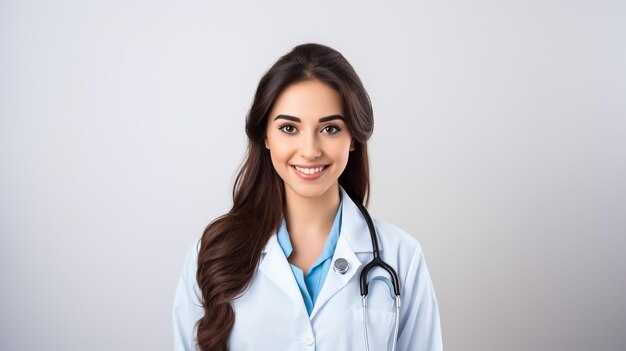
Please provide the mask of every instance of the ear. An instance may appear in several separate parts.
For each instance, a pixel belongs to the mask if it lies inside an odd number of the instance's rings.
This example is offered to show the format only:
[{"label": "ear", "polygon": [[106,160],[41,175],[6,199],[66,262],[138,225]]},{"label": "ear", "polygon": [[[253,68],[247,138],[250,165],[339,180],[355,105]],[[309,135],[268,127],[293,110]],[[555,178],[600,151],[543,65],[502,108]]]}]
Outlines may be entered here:
[{"label": "ear", "polygon": [[355,146],[354,139],[351,139],[350,147],[349,151],[353,151],[355,150]]},{"label": "ear", "polygon": [[264,139],[265,148],[269,150],[270,149],[269,144],[267,138]]}]

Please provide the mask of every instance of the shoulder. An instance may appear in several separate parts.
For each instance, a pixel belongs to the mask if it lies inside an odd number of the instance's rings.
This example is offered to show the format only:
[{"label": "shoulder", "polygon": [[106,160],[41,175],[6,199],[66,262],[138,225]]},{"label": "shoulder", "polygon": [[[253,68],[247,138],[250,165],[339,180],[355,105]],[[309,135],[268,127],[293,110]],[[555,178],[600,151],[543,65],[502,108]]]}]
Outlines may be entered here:
[{"label": "shoulder", "polygon": [[189,246],[186,252],[185,259],[185,267],[188,272],[195,271],[197,267],[197,262],[201,244],[201,238],[192,241]]},{"label": "shoulder", "polygon": [[[424,264],[424,256],[421,245],[416,237],[403,229],[395,225],[379,219],[374,219],[374,221],[381,250],[381,255],[386,262],[394,267],[402,281],[412,280],[421,278],[414,271]],[[426,275],[421,275],[422,279]]]},{"label": "shoulder", "polygon": [[202,239],[203,238],[199,238],[194,240],[193,240],[188,249],[188,255],[195,256],[197,257],[200,250]]},{"label": "shoulder", "polygon": [[412,253],[416,251],[421,251],[421,246],[416,237],[410,234],[403,229],[395,225],[375,217],[373,220],[379,237],[379,242],[384,250],[387,249],[393,250],[404,249]]}]

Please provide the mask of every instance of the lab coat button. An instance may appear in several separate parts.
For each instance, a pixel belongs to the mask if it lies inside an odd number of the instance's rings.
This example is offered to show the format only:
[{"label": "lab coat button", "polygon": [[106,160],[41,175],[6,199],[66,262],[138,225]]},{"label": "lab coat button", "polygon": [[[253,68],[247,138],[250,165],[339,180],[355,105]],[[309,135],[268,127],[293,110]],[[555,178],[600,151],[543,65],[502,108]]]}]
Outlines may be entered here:
[{"label": "lab coat button", "polygon": [[304,339],[305,343],[309,346],[313,345],[314,341],[314,339],[311,335],[307,335]]}]

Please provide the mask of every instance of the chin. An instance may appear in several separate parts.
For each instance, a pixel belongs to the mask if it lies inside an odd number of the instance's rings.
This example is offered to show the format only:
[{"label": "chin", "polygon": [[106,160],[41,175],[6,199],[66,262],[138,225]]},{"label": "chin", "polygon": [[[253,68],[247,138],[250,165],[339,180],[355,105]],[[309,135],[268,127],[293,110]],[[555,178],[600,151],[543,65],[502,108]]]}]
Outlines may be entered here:
[{"label": "chin", "polygon": [[287,187],[296,195],[303,198],[312,199],[321,197],[325,195],[329,191],[333,190],[333,184],[287,184]]}]

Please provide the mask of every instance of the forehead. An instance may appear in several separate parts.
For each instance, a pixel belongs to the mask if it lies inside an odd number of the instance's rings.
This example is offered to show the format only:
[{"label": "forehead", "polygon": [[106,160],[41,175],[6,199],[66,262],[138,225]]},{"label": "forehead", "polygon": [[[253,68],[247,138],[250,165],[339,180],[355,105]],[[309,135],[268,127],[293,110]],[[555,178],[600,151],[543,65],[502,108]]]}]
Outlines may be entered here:
[{"label": "forehead", "polygon": [[341,95],[329,85],[315,79],[311,79],[294,83],[285,88],[282,93],[278,96],[270,113],[270,119],[280,114],[286,114],[298,117],[305,121],[308,119],[312,119],[316,120],[321,117],[335,114],[339,114],[343,115],[343,109]]}]

